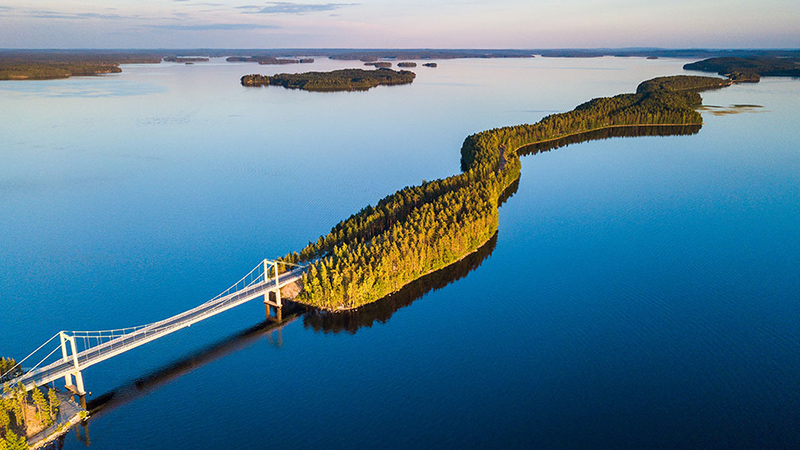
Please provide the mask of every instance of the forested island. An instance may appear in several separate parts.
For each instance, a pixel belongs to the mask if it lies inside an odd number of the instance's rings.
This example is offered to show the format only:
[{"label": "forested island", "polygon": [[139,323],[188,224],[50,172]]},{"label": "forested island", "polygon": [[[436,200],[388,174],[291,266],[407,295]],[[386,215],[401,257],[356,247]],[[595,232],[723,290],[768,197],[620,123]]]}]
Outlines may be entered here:
[{"label": "forested island", "polygon": [[300,64],[312,63],[316,60],[312,58],[279,58],[271,56],[232,56],[225,59],[228,62],[254,62],[263,65],[277,65]]},{"label": "forested island", "polygon": [[683,69],[716,73],[724,75],[737,82],[758,82],[761,76],[777,76],[800,77],[800,56],[788,57],[760,56],[752,57],[716,57],[684,65]]},{"label": "forested island", "polygon": [[519,152],[530,151],[532,144],[571,138],[578,140],[585,134],[615,127],[638,127],[672,125],[689,125],[698,129],[703,119],[694,108],[702,103],[697,90],[726,86],[728,82],[720,78],[676,76],[658,78],[640,83],[636,93],[593,99],[568,112],[547,116],[537,123],[492,129],[468,136],[461,147],[461,174],[408,187],[380,200],[376,206],[368,206],[332,228],[331,232],[306,246],[301,252],[287,255],[282,259],[289,262],[307,262],[309,266],[302,280],[303,287],[295,301],[324,310],[349,310],[381,299],[425,275],[448,266],[477,250],[497,232],[499,200],[507,189],[519,178],[521,166]]},{"label": "forested island", "polygon": [[271,76],[260,75],[256,74],[243,76],[240,81],[243,86],[281,86],[287,88],[321,92],[344,91],[360,91],[367,90],[380,85],[399,85],[412,83],[416,75],[408,70],[396,71],[389,69],[381,68],[374,70],[352,69],[344,69],[327,72],[311,72],[296,74],[288,74],[284,73]]},{"label": "forested island", "polygon": [[205,57],[183,57],[174,56],[170,57],[166,57],[162,59],[166,62],[187,63],[204,62],[209,62],[211,58]]}]

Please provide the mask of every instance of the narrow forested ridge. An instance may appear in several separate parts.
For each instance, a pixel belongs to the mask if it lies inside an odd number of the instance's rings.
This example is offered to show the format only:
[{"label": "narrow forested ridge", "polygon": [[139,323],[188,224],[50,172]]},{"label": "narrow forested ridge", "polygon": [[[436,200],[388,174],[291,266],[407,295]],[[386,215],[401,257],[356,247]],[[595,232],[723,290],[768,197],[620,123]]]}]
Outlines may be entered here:
[{"label": "narrow forested ridge", "polygon": [[305,261],[311,263],[303,278],[303,288],[296,301],[320,308],[333,310],[354,308],[384,297],[423,275],[447,266],[476,250],[496,233],[498,225],[498,198],[520,176],[521,163],[517,152],[522,146],[615,126],[702,124],[702,116],[692,108],[700,104],[701,98],[694,90],[727,85],[727,81],[719,78],[675,76],[659,78],[642,83],[635,93],[595,99],[580,105],[571,111],[548,116],[537,123],[498,128],[467,136],[461,148],[462,174],[405,188],[380,200],[375,207],[368,206],[335,226],[330,233],[305,247],[301,252],[288,255],[282,259],[291,262]]}]

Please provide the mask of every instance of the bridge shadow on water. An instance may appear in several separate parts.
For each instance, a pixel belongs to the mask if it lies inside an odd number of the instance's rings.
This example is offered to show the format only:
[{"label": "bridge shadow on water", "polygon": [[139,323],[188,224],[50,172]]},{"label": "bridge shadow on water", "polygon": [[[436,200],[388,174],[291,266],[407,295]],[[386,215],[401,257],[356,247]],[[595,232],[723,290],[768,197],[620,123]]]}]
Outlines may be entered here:
[{"label": "bridge shadow on water", "polygon": [[296,306],[293,310],[285,307],[286,313],[282,322],[265,321],[189,355],[129,383],[116,388],[88,402],[87,407],[91,418],[98,417],[114,409],[149,393],[165,384],[207,364],[246,347],[265,337],[269,339],[271,345],[278,347],[282,345],[281,328],[299,318],[304,310]]}]

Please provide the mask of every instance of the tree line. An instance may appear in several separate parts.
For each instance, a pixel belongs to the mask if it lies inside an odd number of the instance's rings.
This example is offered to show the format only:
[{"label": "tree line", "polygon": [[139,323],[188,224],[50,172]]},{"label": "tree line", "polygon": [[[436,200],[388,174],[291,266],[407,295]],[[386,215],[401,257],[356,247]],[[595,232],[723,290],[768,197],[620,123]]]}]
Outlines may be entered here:
[{"label": "tree line", "polygon": [[507,188],[519,178],[521,166],[518,150],[531,144],[615,126],[702,124],[702,116],[692,107],[699,103],[699,95],[690,87],[703,88],[712,82],[707,76],[658,80],[658,89],[645,89],[641,92],[591,100],[568,112],[550,115],[536,123],[491,129],[466,137],[461,149],[461,174],[404,188],[380,200],[375,207],[368,206],[332,228],[331,232],[297,252],[281,258],[289,263],[308,262],[310,266],[303,276],[303,289],[295,300],[324,310],[351,309],[385,297],[421,276],[447,266],[470,254],[491,238],[497,232],[499,199]]}]

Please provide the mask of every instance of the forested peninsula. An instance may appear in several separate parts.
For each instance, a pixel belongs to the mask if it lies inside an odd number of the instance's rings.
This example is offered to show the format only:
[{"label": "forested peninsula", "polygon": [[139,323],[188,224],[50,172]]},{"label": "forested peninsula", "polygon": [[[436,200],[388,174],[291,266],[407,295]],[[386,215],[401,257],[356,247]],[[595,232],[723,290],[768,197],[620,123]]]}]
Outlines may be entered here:
[{"label": "forested peninsula", "polygon": [[321,92],[344,91],[360,91],[367,90],[380,85],[399,85],[412,83],[416,75],[412,72],[403,70],[399,71],[383,68],[375,70],[351,69],[344,69],[327,72],[309,72],[297,74],[290,74],[284,73],[268,76],[255,74],[242,76],[241,81],[242,86],[281,86],[287,88]]},{"label": "forested peninsula", "polygon": [[163,56],[148,52],[132,52],[128,53],[111,51],[106,52],[94,51],[74,51],[52,52],[22,51],[1,51],[0,56],[0,80],[41,80],[67,78],[73,76],[87,76],[121,72],[120,64],[151,63],[160,63]]},{"label": "forested peninsula", "polygon": [[699,128],[703,118],[694,108],[702,103],[697,90],[727,86],[729,82],[721,78],[676,76],[658,78],[640,83],[636,93],[593,99],[568,112],[547,116],[537,123],[498,128],[467,136],[461,148],[461,174],[408,187],[380,200],[376,206],[368,206],[335,226],[330,233],[309,244],[300,252],[286,255],[284,261],[309,263],[302,280],[303,288],[294,301],[324,310],[348,310],[379,300],[424,275],[445,267],[469,255],[497,233],[499,198],[519,178],[521,166],[519,154],[527,146],[547,141],[557,141],[569,136],[579,140],[582,134],[608,128],[674,125],[691,125]]}]

